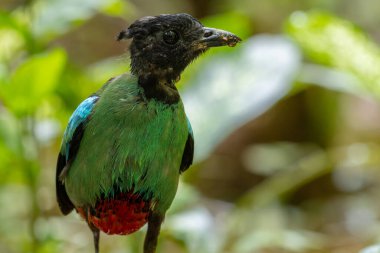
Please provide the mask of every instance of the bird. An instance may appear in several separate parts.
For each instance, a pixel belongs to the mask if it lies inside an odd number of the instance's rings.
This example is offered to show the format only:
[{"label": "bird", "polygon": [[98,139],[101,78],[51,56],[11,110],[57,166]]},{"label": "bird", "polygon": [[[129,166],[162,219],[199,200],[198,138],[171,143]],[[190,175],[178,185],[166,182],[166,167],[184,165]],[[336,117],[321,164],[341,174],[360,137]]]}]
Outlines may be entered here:
[{"label": "bird", "polygon": [[226,46],[234,47],[242,39],[227,31],[206,27],[198,20],[185,13],[141,17],[117,35],[117,41],[130,40],[130,72],[122,74],[109,80],[97,91],[79,104],[71,116],[62,138],[61,148],[58,155],[55,180],[57,201],[61,212],[66,215],[75,210],[87,223],[93,235],[95,252],[99,253],[99,243],[100,233],[124,235],[131,234],[147,224],[147,230],[143,247],[143,253],[155,253],[162,222],[176,194],[180,175],[192,165],[194,153],[194,135],[182,101],[175,85],[186,66],[211,47]]}]

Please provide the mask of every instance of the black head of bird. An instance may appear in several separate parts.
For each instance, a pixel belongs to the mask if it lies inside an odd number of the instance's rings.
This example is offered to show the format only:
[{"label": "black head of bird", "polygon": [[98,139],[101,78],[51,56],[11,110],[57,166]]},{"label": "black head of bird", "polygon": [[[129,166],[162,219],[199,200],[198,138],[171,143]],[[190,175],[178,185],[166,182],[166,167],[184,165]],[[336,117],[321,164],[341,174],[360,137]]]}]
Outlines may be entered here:
[{"label": "black head of bird", "polygon": [[241,39],[235,35],[229,32],[212,28],[204,27],[199,21],[188,14],[165,14],[157,16],[150,16],[142,18],[136,21],[127,29],[119,33],[118,40],[129,39],[133,39],[130,46],[131,60],[131,69],[132,73],[138,76],[154,76],[159,80],[171,84],[178,79],[181,73],[191,61],[211,47],[224,46],[235,46]]}]

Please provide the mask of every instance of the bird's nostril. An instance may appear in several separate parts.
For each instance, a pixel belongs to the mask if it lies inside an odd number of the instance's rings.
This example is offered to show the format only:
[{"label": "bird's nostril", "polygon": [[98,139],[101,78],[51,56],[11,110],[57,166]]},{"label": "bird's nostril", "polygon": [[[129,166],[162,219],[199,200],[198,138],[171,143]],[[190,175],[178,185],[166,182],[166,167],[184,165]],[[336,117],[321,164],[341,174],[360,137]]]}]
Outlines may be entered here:
[{"label": "bird's nostril", "polygon": [[209,37],[213,35],[213,32],[209,30],[208,30],[204,33],[204,37],[206,38]]}]

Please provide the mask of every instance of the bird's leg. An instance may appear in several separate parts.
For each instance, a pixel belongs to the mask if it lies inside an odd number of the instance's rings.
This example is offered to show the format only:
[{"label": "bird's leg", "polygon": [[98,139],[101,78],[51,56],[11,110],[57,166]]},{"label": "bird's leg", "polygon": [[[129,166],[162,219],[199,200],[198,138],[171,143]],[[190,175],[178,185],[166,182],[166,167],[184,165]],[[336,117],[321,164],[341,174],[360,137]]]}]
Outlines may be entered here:
[{"label": "bird's leg", "polygon": [[100,230],[96,227],[90,222],[88,222],[88,224],[93,234],[94,244],[95,249],[95,253],[99,253],[99,242],[100,234]]},{"label": "bird's leg", "polygon": [[164,215],[152,213],[149,217],[148,220],[148,228],[144,243],[144,253],[155,253],[157,244],[158,236],[160,232],[161,225],[164,219]]}]

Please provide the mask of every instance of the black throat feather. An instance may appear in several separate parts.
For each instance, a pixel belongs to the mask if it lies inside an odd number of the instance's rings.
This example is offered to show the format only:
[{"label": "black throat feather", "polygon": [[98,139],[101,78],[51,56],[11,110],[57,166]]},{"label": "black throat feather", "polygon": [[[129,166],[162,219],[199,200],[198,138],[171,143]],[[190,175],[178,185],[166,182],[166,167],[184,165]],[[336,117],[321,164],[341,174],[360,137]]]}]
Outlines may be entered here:
[{"label": "black throat feather", "polygon": [[175,85],[173,80],[163,80],[152,74],[146,75],[140,75],[138,78],[138,84],[143,88],[145,98],[149,100],[154,99],[169,105],[178,103],[180,99],[179,93]]}]

